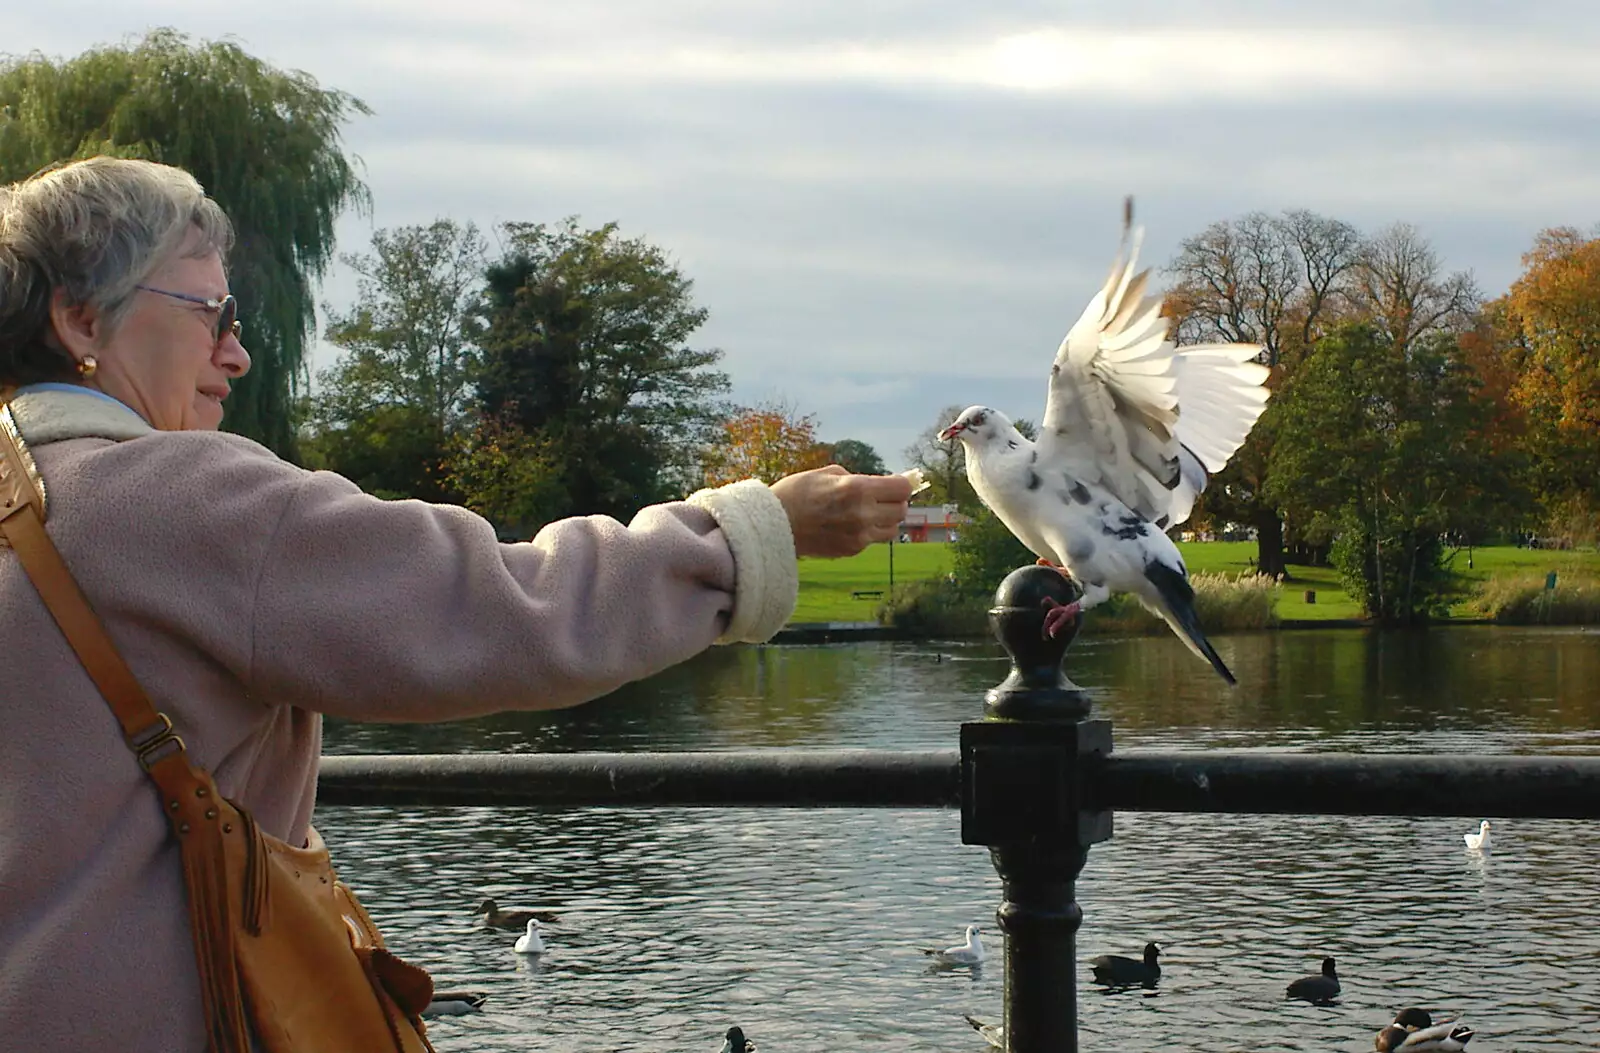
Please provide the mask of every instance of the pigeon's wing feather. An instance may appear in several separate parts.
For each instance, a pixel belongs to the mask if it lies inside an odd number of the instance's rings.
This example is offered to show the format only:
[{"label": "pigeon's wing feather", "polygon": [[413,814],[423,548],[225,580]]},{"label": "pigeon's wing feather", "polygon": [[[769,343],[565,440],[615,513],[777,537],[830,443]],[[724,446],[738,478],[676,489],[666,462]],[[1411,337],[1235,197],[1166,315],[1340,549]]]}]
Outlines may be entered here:
[{"label": "pigeon's wing feather", "polygon": [[1181,349],[1168,340],[1168,321],[1161,315],[1162,298],[1149,290],[1149,271],[1134,272],[1140,234],[1130,232],[1102,289],[1096,294],[1057,350],[1038,444],[1040,461],[1083,481],[1101,484],[1131,509],[1165,529],[1186,519],[1210,472],[1218,471],[1243,441],[1263,409],[1269,393],[1261,386],[1269,372],[1254,361],[1260,350],[1258,346],[1213,344]]},{"label": "pigeon's wing feather", "polygon": [[1176,428],[1180,479],[1170,492],[1167,527],[1187,521],[1196,498],[1205,490],[1209,474],[1219,472],[1243,443],[1270,399],[1270,390],[1263,386],[1271,371],[1258,362],[1260,346],[1244,344],[1208,344],[1176,348],[1173,357],[1180,413]]},{"label": "pigeon's wing feather", "polygon": [[1210,473],[1219,472],[1246,438],[1267,403],[1271,392],[1263,386],[1271,371],[1257,361],[1260,349],[1256,344],[1204,344],[1175,349],[1174,363],[1181,414],[1178,425],[1178,437]]},{"label": "pigeon's wing feather", "polygon": [[1168,494],[1182,478],[1175,440],[1178,415],[1177,382],[1159,296],[1148,294],[1149,273],[1133,271],[1140,236],[1135,232],[1122,248],[1105,283],[1059,346],[1052,369],[1045,414],[1038,442],[1041,461],[1059,466],[1078,479],[1106,486],[1120,501],[1152,521],[1167,515]]}]

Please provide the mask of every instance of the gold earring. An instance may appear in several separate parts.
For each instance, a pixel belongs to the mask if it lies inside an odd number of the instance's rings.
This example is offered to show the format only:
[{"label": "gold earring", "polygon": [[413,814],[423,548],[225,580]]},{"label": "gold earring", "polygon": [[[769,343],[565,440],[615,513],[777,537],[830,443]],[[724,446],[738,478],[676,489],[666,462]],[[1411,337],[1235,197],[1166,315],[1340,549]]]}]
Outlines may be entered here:
[{"label": "gold earring", "polygon": [[77,365],[77,372],[84,378],[88,378],[93,376],[97,370],[98,366],[97,359],[92,355],[86,355]]}]

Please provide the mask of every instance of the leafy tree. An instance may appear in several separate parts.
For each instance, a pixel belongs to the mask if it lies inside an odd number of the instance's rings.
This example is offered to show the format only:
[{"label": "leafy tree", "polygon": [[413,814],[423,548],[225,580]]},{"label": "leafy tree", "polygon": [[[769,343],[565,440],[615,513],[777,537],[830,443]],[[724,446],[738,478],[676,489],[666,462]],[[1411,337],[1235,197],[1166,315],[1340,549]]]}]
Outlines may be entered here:
[{"label": "leafy tree", "polygon": [[440,470],[471,423],[468,415],[471,378],[476,364],[475,340],[481,324],[477,317],[487,245],[475,227],[440,219],[431,224],[377,231],[372,238],[372,254],[341,257],[359,277],[357,305],[343,314],[328,306],[327,340],[345,351],[333,367],[319,374],[319,390],[311,401],[312,433],[304,444],[308,463],[341,472],[366,487],[435,501],[452,498]]},{"label": "leafy tree", "polygon": [[571,503],[561,480],[563,457],[548,439],[527,433],[514,424],[491,417],[480,418],[471,434],[444,465],[445,480],[465,506],[494,523],[503,537],[526,539],[532,537],[541,526],[564,516]]},{"label": "leafy tree", "polygon": [[988,508],[980,505],[973,511],[970,522],[963,526],[951,546],[952,572],[958,594],[970,597],[990,597],[1003,578],[1014,569],[1036,562],[1036,558]]},{"label": "leafy tree", "polygon": [[227,42],[193,44],[181,34],[163,28],[130,45],[100,48],[59,63],[38,54],[0,59],[0,183],[19,180],[52,163],[103,154],[150,159],[187,168],[230,215],[240,235],[230,263],[232,289],[238,297],[254,368],[234,388],[224,426],[292,455],[296,423],[292,405],[314,322],[313,285],[332,258],[335,219],[348,206],[365,204],[367,191],[340,147],[340,128],[349,116],[371,111],[350,94],[322,88],[306,73],[276,69]]},{"label": "leafy tree", "polygon": [[488,269],[481,370],[475,388],[483,415],[547,444],[572,513],[628,516],[647,503],[686,492],[698,472],[700,451],[708,444],[723,413],[719,401],[728,388],[727,376],[710,368],[720,360],[721,351],[693,349],[686,343],[708,315],[690,299],[691,283],[657,248],[639,239],[622,239],[614,223],[586,230],[572,217],[558,225],[511,223],[501,227],[505,255]]},{"label": "leafy tree", "polygon": [[704,485],[715,486],[747,478],[757,478],[769,483],[789,474],[826,465],[830,460],[828,447],[816,442],[814,416],[802,416],[781,404],[767,404],[744,410],[724,421],[718,439],[707,448],[703,459]]},{"label": "leafy tree", "polygon": [[833,443],[831,449],[831,460],[855,474],[886,475],[888,471],[881,457],[872,446],[860,440],[846,438]]},{"label": "leafy tree", "polygon": [[[306,467],[336,471],[370,494],[388,499],[413,498],[436,501],[455,501],[461,496],[448,485],[444,464],[451,451],[440,446],[427,415],[417,407],[404,404],[374,404],[343,426],[330,427],[309,423],[318,420],[321,410],[313,400],[304,412],[308,420],[300,448]],[[364,384],[365,377],[350,381],[356,385]],[[350,380],[353,371],[345,370],[345,380]]]},{"label": "leafy tree", "polygon": [[1314,534],[1333,540],[1332,559],[1350,593],[1361,602],[1368,615],[1387,623],[1415,623],[1445,605],[1450,587],[1444,559],[1446,532],[1476,532],[1516,499],[1508,466],[1495,455],[1482,430],[1492,408],[1449,335],[1421,336],[1402,349],[1375,325],[1354,324],[1320,339],[1287,386],[1271,457],[1267,495]]},{"label": "leafy tree", "polygon": [[921,468],[930,486],[923,500],[931,504],[954,504],[969,512],[977,510],[980,504],[966,477],[964,448],[959,438],[940,440],[939,433],[957,419],[965,406],[952,405],[940,410],[934,423],[920,434],[915,442],[904,451],[905,458],[913,466]]}]

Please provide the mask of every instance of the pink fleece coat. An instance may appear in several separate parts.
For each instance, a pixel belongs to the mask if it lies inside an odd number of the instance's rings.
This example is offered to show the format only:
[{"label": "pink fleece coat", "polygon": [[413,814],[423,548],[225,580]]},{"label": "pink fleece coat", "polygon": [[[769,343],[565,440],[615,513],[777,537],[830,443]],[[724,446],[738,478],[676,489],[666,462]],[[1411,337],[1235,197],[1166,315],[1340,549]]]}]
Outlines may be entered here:
[{"label": "pink fleece coat", "polygon": [[[304,839],[313,809],[323,714],[370,721],[443,721],[510,709],[543,709],[577,704],[688,658],[717,640],[769,638],[791,613],[795,598],[794,545],[782,506],[754,480],[641,511],[628,526],[599,516],[552,523],[530,543],[499,544],[488,522],[460,508],[371,498],[337,475],[303,471],[239,436],[209,432],[155,433],[131,411],[87,393],[38,392],[17,397],[12,407],[47,487],[49,532],[155,706],[172,717],[194,758],[271,833],[297,844]],[[116,721],[49,617],[13,553],[0,547],[0,716],[0,1048],[55,1053],[114,1048],[129,1053],[199,1053],[205,1046],[179,859],[152,786],[123,742]]]}]

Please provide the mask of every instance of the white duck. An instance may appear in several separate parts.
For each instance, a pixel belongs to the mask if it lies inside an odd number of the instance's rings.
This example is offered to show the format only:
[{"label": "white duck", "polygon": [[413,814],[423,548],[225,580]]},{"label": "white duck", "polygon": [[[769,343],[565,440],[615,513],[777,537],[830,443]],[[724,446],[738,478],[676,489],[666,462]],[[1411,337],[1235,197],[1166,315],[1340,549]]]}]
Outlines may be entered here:
[{"label": "white duck", "polygon": [[1491,824],[1487,819],[1480,822],[1479,832],[1461,834],[1468,850],[1489,851],[1491,847]]},{"label": "white duck", "polygon": [[984,959],[984,951],[980,936],[981,930],[976,926],[967,926],[965,930],[965,940],[963,944],[946,948],[942,950],[924,949],[923,953],[932,958],[934,964],[945,966],[980,966]]},{"label": "white duck", "polygon": [[515,953],[526,955],[539,955],[545,952],[545,945],[541,934],[539,921],[531,918],[527,920],[525,933],[516,940],[513,948]]},{"label": "white duck", "polygon": [[965,448],[968,477],[978,497],[1041,560],[1065,569],[1084,588],[1082,599],[1051,610],[1044,628],[1052,636],[1079,613],[1105,601],[1115,592],[1131,592],[1230,684],[1235,679],[1199,628],[1185,562],[1165,531],[1187,520],[1210,472],[1220,471],[1249,434],[1269,398],[1267,368],[1257,363],[1260,345],[1210,344],[1179,348],[1169,340],[1162,296],[1147,290],[1149,271],[1134,273],[1140,234],[1131,231],[1131,199],[1125,217],[1124,243],[1106,283],[1059,346],[1051,369],[1045,412],[1037,443],[1024,437],[1004,414],[984,406],[971,406],[939,434],[941,439],[960,438]]}]

